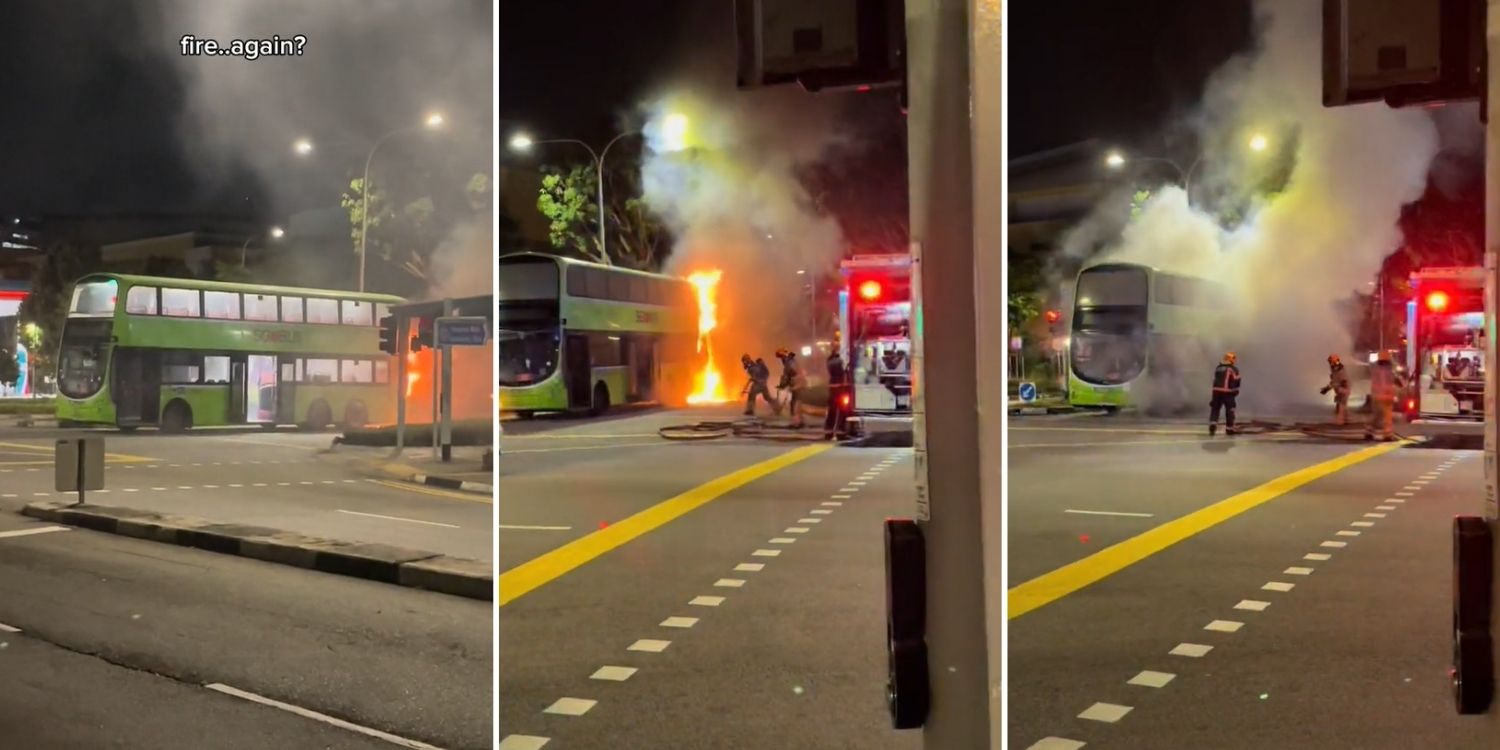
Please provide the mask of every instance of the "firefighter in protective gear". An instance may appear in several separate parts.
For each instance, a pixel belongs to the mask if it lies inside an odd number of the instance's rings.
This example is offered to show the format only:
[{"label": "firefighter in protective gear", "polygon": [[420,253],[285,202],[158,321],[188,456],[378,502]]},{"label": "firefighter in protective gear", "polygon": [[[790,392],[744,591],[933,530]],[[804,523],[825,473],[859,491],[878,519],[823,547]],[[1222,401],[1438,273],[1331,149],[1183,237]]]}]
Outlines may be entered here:
[{"label": "firefighter in protective gear", "polygon": [[844,430],[846,403],[850,391],[845,364],[838,347],[840,341],[835,333],[834,348],[827,359],[827,368],[829,395],[824,427],[824,439],[831,440],[843,434]]},{"label": "firefighter in protective gear", "polygon": [[1335,354],[1330,354],[1327,361],[1330,367],[1330,382],[1320,390],[1321,394],[1326,395],[1332,390],[1335,398],[1335,424],[1344,426],[1347,422],[1347,409],[1351,389],[1349,376],[1339,357]]},{"label": "firefighter in protective gear", "polygon": [[1394,439],[1393,421],[1393,412],[1398,390],[1402,385],[1401,379],[1395,371],[1389,351],[1381,351],[1377,356],[1377,360],[1370,370],[1370,399],[1373,409],[1370,423],[1366,426],[1365,436],[1367,440],[1373,439],[1375,432],[1379,431],[1382,439],[1388,441]]},{"label": "firefighter in protective gear", "polygon": [[789,406],[792,416],[791,428],[803,428],[805,424],[801,408],[805,398],[805,394],[808,384],[806,375],[797,361],[795,353],[783,347],[777,350],[776,355],[782,362],[783,370],[777,391],[788,390],[791,394]]},{"label": "firefighter in protective gear", "polygon": [[1220,410],[1224,409],[1226,420],[1226,434],[1234,435],[1238,432],[1235,421],[1236,415],[1236,401],[1241,385],[1241,379],[1237,364],[1237,358],[1234,352],[1227,352],[1215,371],[1212,392],[1209,432],[1211,436],[1216,435]]},{"label": "firefighter in protective gear", "polygon": [[748,375],[748,380],[741,394],[746,396],[746,405],[744,415],[753,417],[755,413],[754,406],[758,395],[779,415],[780,405],[773,400],[768,384],[770,373],[768,366],[760,359],[752,360],[748,354],[743,354],[741,360],[742,366]]}]

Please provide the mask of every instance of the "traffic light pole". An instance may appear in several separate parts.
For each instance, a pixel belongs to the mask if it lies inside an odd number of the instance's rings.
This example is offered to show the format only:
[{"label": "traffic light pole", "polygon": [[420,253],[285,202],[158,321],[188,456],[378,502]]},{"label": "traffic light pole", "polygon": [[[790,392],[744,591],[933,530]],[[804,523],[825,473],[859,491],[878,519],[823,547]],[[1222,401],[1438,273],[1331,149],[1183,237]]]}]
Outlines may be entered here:
[{"label": "traffic light pole", "polygon": [[[1493,543],[1500,526],[1500,513],[1497,509],[1497,477],[1496,452],[1500,442],[1500,417],[1496,411],[1496,395],[1500,382],[1497,376],[1496,314],[1500,309],[1500,252],[1500,133],[1497,129],[1496,107],[1500,99],[1500,77],[1490,70],[1486,81],[1485,164],[1485,321],[1484,414],[1484,499],[1483,518],[1489,533],[1489,568],[1483,573],[1489,573],[1490,582],[1484,629],[1487,635],[1481,649],[1490,652],[1488,670],[1489,684],[1493,685],[1492,635],[1495,595],[1493,571],[1500,570],[1500,545]],[[1500,29],[1495,25],[1500,19],[1500,0],[1487,0],[1486,42],[1489,61],[1500,60]],[[1500,736],[1500,711],[1491,701],[1486,714],[1493,735]]]},{"label": "traffic light pole", "polygon": [[1001,262],[1001,0],[906,0],[910,209],[915,290],[914,431],[918,494],[916,517],[925,541],[926,641],[930,699],[922,736],[927,750],[1001,746],[1001,468],[1005,370]]},{"label": "traffic light pole", "polygon": [[410,350],[410,330],[409,321],[404,317],[398,317],[396,323],[396,355],[397,363],[395,383],[396,405],[396,431],[394,456],[399,456],[404,449],[407,403],[406,385],[407,381],[408,354]]}]

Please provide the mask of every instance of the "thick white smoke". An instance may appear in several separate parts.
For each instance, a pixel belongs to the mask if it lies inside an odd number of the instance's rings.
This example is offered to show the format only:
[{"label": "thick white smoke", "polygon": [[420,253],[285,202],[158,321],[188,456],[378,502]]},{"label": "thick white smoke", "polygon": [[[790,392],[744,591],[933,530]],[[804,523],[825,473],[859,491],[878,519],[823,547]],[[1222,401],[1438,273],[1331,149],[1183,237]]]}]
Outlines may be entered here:
[{"label": "thick white smoke", "polygon": [[[1192,207],[1182,189],[1167,188],[1154,194],[1104,256],[1215,279],[1231,290],[1235,322],[1224,333],[1224,345],[1238,352],[1246,385],[1241,403],[1260,411],[1318,400],[1317,388],[1326,380],[1325,356],[1334,352],[1351,359],[1353,323],[1342,309],[1355,292],[1367,292],[1385,257],[1398,248],[1402,239],[1397,224],[1402,207],[1422,196],[1439,143],[1432,115],[1424,110],[1394,110],[1380,104],[1328,109],[1321,105],[1320,5],[1306,0],[1265,0],[1257,4],[1259,46],[1253,53],[1230,62],[1209,82],[1200,121],[1204,163],[1193,187],[1193,198],[1246,195],[1243,187],[1264,175],[1269,160],[1290,157],[1292,166],[1283,190],[1269,197],[1251,198],[1249,213],[1233,230],[1223,229],[1212,211],[1219,206]],[[1259,156],[1246,146],[1252,133],[1265,133],[1271,146]]]},{"label": "thick white smoke", "polygon": [[[416,5],[398,0],[224,0],[162,0],[149,22],[154,38],[147,43],[177,75],[182,90],[181,125],[186,148],[203,174],[211,178],[239,164],[252,168],[270,198],[272,215],[337,206],[351,176],[361,175],[370,147],[386,134],[407,126],[412,130],[384,141],[371,166],[372,183],[399,203],[444,189],[455,203],[472,174],[491,174],[493,69],[492,4],[473,0],[434,0]],[[463,294],[446,281],[489,277],[494,253],[470,251],[482,240],[474,229],[461,224],[452,228],[427,262],[441,279],[430,279],[432,296]],[[333,246],[308,247],[289,272],[304,279],[326,278],[339,285],[353,287],[351,242],[345,238]],[[225,45],[237,40],[306,39],[292,55],[263,54],[255,58],[183,54],[184,36]],[[428,131],[420,125],[431,111],[444,114],[442,129]],[[306,137],[315,145],[311,155],[296,156],[292,143]],[[475,219],[493,223],[487,211]],[[423,284],[409,285],[416,294]]]},{"label": "thick white smoke", "polygon": [[[649,106],[642,174],[645,201],[669,226],[676,240],[666,272],[681,275],[708,268],[723,269],[715,359],[731,383],[736,383],[738,354],[744,352],[770,360],[776,346],[795,348],[811,342],[813,326],[809,284],[835,271],[846,247],[837,221],[820,212],[798,176],[799,170],[828,156],[834,148],[847,144],[839,102],[798,92],[772,91],[716,97],[682,91],[660,97]],[[832,334],[826,323],[820,326],[820,338]]]}]

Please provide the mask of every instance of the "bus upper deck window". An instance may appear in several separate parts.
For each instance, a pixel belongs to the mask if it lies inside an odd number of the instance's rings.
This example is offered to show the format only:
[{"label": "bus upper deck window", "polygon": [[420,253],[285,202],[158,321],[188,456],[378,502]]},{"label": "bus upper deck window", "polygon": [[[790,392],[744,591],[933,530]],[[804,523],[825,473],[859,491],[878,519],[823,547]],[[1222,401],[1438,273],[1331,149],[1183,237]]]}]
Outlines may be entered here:
[{"label": "bus upper deck window", "polygon": [[278,318],[278,297],[274,295],[247,294],[243,295],[243,311],[245,320],[275,322]]},{"label": "bus upper deck window", "polygon": [[78,284],[75,288],[70,309],[70,314],[85,316],[108,316],[114,313],[117,300],[118,283],[112,279],[103,281],[91,282]]},{"label": "bus upper deck window", "polygon": [[134,286],[127,291],[126,312],[130,314],[143,315],[156,315],[158,311],[158,291],[156,287],[148,286]]}]

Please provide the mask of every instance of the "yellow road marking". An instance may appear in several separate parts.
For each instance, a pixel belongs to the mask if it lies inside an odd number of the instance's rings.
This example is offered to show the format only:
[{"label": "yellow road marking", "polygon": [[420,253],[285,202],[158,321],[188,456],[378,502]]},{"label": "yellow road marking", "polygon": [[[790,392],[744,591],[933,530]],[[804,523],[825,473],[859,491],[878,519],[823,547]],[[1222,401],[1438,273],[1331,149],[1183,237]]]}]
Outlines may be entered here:
[{"label": "yellow road marking", "polygon": [[604,554],[738,488],[770,474],[813,457],[833,447],[829,444],[817,444],[796,449],[712,480],[531,560],[501,574],[497,582],[498,590],[497,606],[503,606]]},{"label": "yellow road marking", "polygon": [[1010,427],[1007,431],[1014,432],[1036,431],[1041,432],[1088,432],[1111,433],[1144,434],[1182,434],[1201,435],[1204,431],[1200,429],[1158,429],[1136,428],[1092,428],[1070,427]]},{"label": "yellow road marking", "polygon": [[[0,442],[0,447],[28,451],[34,454],[53,455],[55,450],[54,445],[38,445],[8,442]],[[117,463],[141,463],[160,462],[162,459],[106,452],[105,456],[106,462]],[[36,461],[34,462],[4,462],[9,465],[50,464],[53,461]]]},{"label": "yellow road marking", "polygon": [[415,493],[479,503],[489,504],[493,501],[490,497],[473,493],[462,493],[406,482],[379,480],[375,480],[376,484]]},{"label": "yellow road marking", "polygon": [[628,447],[676,445],[685,445],[688,441],[669,441],[661,439],[649,442],[640,442],[590,446],[576,446],[552,448],[538,448],[516,449],[512,450],[502,449],[502,455],[529,453],[554,452],[612,449]]},{"label": "yellow road marking", "polygon": [[1014,587],[1007,592],[1008,619],[1014,619],[1095,583],[1173,545],[1313,481],[1397,449],[1406,443],[1396,442],[1359,450],[1291,473],[1154,528],[1086,557]]},{"label": "yellow road marking", "polygon": [[[1055,448],[1114,446],[1153,445],[1174,444],[1198,444],[1211,439],[1206,435],[1199,439],[1187,440],[1182,439],[1160,440],[1132,440],[1098,441],[1067,443],[1047,443],[1029,444],[1011,443],[1008,447],[1012,449]],[[1242,438],[1238,442],[1244,442],[1248,438]]]}]

